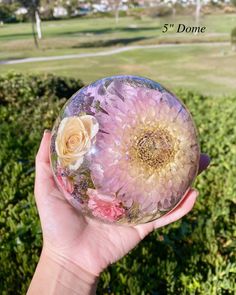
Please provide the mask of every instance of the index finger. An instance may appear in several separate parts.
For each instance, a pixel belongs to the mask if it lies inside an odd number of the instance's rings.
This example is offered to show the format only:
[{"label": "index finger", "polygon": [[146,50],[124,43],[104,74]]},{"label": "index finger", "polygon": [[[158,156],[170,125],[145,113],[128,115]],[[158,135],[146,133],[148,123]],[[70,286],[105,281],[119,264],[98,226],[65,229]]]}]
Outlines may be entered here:
[{"label": "index finger", "polygon": [[199,174],[205,170],[206,170],[207,166],[208,167],[210,163],[210,157],[206,154],[202,153],[200,156],[199,167],[198,174]]}]

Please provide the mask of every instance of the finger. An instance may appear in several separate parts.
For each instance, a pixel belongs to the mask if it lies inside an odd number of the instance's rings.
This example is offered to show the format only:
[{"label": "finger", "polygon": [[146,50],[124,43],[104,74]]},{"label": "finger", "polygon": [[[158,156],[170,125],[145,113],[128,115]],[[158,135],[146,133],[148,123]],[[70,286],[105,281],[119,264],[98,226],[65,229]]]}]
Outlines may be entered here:
[{"label": "finger", "polygon": [[158,219],[148,223],[144,224],[136,225],[135,227],[138,231],[141,237],[143,238],[153,230],[164,226],[174,222],[180,219],[188,213],[190,212],[194,205],[197,197],[198,196],[198,192],[197,191],[193,189],[189,189],[189,190],[179,204],[171,211],[164,215]]},{"label": "finger", "polygon": [[[163,216],[156,220],[145,224],[142,224],[134,226],[138,231],[141,238],[143,238],[154,229],[164,226],[178,220],[188,213],[192,208],[196,200],[198,193],[197,191],[193,189],[189,189],[185,194],[182,199],[177,205],[177,206]],[[201,154],[200,157],[198,174],[199,174],[207,168],[210,163],[210,157],[206,154]]]},{"label": "finger", "polygon": [[190,189],[189,191],[182,202],[180,202],[176,208],[172,211],[168,213],[159,219],[155,221],[154,222],[154,228],[158,228],[166,225],[176,221],[180,219],[184,216],[191,211],[195,203],[196,199],[198,195],[198,191],[194,190],[195,189]]},{"label": "finger", "polygon": [[207,154],[203,154],[203,152],[200,156],[199,167],[198,174],[199,174],[203,171],[209,166],[210,162],[210,158]]},{"label": "finger", "polygon": [[50,165],[49,152],[50,146],[51,132],[49,131],[45,131],[42,139],[40,145],[38,152],[36,156],[36,167],[35,188],[35,194],[37,199],[38,195],[42,195],[44,191],[48,193],[49,190],[55,187],[53,176]]},{"label": "finger", "polygon": [[36,165],[39,164],[44,163],[48,163],[50,162],[49,157],[49,150],[50,146],[51,132],[49,130],[45,130],[42,138],[38,152],[36,156]]},{"label": "finger", "polygon": [[47,130],[45,130],[42,138],[38,152],[36,156],[36,181],[41,183],[43,181],[47,179],[52,178],[52,172],[50,168],[50,164],[49,153],[51,136],[51,132]]}]

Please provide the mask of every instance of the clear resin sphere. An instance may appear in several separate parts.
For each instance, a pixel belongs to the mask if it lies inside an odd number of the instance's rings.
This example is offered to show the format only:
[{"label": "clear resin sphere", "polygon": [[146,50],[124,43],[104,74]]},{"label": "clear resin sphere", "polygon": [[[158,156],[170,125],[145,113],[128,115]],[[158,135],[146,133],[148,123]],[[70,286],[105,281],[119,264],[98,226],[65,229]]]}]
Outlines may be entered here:
[{"label": "clear resin sphere", "polygon": [[84,215],[107,223],[130,224],[144,223],[158,218],[171,210],[179,203],[197,175],[200,152],[195,126],[190,114],[182,102],[158,83],[146,78],[135,76],[113,76],[99,80],[81,89],[70,98],[63,108],[53,128],[50,151],[51,165],[56,182],[67,200]]}]

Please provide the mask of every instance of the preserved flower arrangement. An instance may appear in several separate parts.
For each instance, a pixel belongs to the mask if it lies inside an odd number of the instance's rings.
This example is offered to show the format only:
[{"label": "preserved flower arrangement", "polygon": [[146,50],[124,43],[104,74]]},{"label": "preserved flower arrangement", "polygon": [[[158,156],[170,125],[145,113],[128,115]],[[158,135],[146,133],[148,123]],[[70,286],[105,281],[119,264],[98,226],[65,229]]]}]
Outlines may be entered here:
[{"label": "preserved flower arrangement", "polygon": [[50,150],[51,167],[57,184],[67,200],[83,214],[107,223],[114,223],[130,225],[148,222],[158,218],[173,209],[181,200],[197,175],[200,153],[196,129],[190,114],[182,102],[158,83],[146,78],[135,76],[124,76],[120,75],[104,78],[82,88],[67,101],[53,127]]}]

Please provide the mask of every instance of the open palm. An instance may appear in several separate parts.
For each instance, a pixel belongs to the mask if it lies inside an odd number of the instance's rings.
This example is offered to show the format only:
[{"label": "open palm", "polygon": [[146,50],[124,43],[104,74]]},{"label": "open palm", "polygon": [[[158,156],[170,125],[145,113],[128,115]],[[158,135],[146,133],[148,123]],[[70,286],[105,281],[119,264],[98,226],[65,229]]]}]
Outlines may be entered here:
[{"label": "open palm", "polygon": [[[71,261],[92,274],[97,275],[110,264],[116,261],[125,255],[149,233],[155,229],[175,221],[187,214],[192,208],[195,202],[198,192],[193,189],[189,189],[182,201],[174,210],[162,217],[152,222],[134,226],[126,226],[105,224],[79,214],[66,200],[55,184],[49,161],[50,132],[46,132],[43,137],[41,143],[36,159],[35,195],[43,232],[43,244],[45,248],[55,256]],[[199,173],[209,165],[209,158],[205,155],[201,155]]]}]

